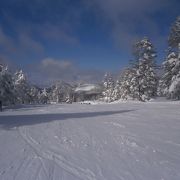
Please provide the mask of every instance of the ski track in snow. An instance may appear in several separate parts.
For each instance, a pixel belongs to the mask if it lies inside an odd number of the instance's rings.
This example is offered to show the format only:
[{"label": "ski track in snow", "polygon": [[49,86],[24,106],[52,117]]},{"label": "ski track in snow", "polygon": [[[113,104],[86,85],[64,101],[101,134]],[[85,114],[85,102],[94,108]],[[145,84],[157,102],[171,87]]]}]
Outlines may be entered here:
[{"label": "ski track in snow", "polygon": [[96,180],[95,175],[88,169],[84,169],[70,162],[69,162],[60,155],[48,150],[44,150],[39,143],[30,136],[27,130],[27,128],[20,128],[20,133],[24,140],[33,148],[37,155],[38,156],[43,159],[47,159],[52,161],[58,165],[58,166],[71,174],[72,174],[80,178],[80,179],[89,180]]},{"label": "ski track in snow", "polygon": [[[88,106],[80,104],[64,105],[49,105],[37,107],[29,106],[20,109],[6,110],[0,114],[0,180],[63,180],[160,180],[180,180],[180,174],[179,170],[180,166],[180,110],[179,112],[180,102],[155,102],[143,103],[124,102],[117,104],[108,104],[92,105]],[[18,123],[23,116],[29,120],[32,115],[32,123]],[[43,119],[38,121],[38,118],[46,117],[46,112],[50,120],[43,122]],[[12,118],[8,121],[10,116],[14,116],[16,122],[11,124]],[[7,122],[2,121],[4,116]]]}]

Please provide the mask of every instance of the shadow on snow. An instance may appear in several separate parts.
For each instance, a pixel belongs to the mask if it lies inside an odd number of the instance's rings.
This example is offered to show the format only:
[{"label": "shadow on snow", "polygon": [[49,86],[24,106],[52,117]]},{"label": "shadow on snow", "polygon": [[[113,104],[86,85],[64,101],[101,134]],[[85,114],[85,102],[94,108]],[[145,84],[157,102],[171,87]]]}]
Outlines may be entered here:
[{"label": "shadow on snow", "polygon": [[23,115],[12,115],[0,116],[0,128],[9,129],[16,127],[24,126],[37,124],[63,120],[69,119],[73,119],[88,118],[100,116],[106,116],[108,115],[119,114],[133,111],[135,110],[122,110],[120,111],[111,111],[93,112],[74,113],[67,113],[49,114],[41,114]]},{"label": "shadow on snow", "polygon": [[[15,111],[21,111],[22,109],[25,110],[30,111],[28,110],[33,110],[35,108],[48,107],[46,106],[51,104],[33,104],[27,105],[23,104],[25,105],[21,104],[23,105],[15,105],[7,106],[3,107],[3,111],[8,111],[9,109]],[[63,106],[62,104],[61,106]]]}]

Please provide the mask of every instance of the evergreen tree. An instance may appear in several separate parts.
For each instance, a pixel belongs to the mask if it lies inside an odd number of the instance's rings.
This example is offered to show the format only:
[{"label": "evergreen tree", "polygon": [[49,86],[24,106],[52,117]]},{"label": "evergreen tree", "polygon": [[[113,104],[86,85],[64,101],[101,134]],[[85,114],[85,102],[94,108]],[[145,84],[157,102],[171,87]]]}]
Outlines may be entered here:
[{"label": "evergreen tree", "polygon": [[17,103],[24,104],[29,104],[31,101],[30,91],[30,87],[28,83],[25,75],[22,70],[18,71],[17,71],[14,76],[15,92],[16,90]]},{"label": "evergreen tree", "polygon": [[176,99],[180,99],[180,18],[179,16],[173,25],[172,25],[169,37],[168,39],[169,47],[170,50],[163,64],[164,73],[160,81],[159,86],[161,87],[159,87],[161,94],[166,96],[167,98]]},{"label": "evergreen tree", "polygon": [[131,87],[130,87],[133,98],[138,99],[142,101],[149,100],[150,98],[155,96],[157,91],[157,76],[155,72],[156,63],[155,65],[155,63],[156,53],[152,44],[148,38],[145,38],[135,44],[134,47],[134,54],[135,60],[133,64],[132,71],[133,69],[133,77],[131,80]]},{"label": "evergreen tree", "polygon": [[52,87],[52,91],[51,100],[54,102],[59,103],[60,101],[60,97],[61,93],[60,88],[58,84],[57,84]]},{"label": "evergreen tree", "polygon": [[43,92],[39,92],[39,96],[38,97],[40,105],[41,104],[47,104],[48,102],[48,98],[49,100],[48,95],[48,94],[45,88],[41,91]]},{"label": "evergreen tree", "polygon": [[121,98],[120,90],[121,86],[121,80],[120,79],[116,81],[115,86],[113,92],[113,101],[118,100]]},{"label": "evergreen tree", "polygon": [[173,24],[171,28],[170,34],[168,39],[168,43],[171,48],[174,48],[175,51],[175,49],[177,50],[178,48],[179,59],[180,57],[180,15]]},{"label": "evergreen tree", "polygon": [[160,86],[161,94],[166,96],[168,98],[175,99],[179,99],[180,94],[178,94],[180,90],[180,60],[175,52],[170,52],[165,61],[163,63],[164,73],[160,81]]},{"label": "evergreen tree", "polygon": [[114,83],[114,81],[111,75],[111,74],[106,73],[104,77],[103,84],[103,93],[102,91],[103,99],[107,102],[112,102],[113,100]]},{"label": "evergreen tree", "polygon": [[129,68],[128,68],[124,70],[120,77],[120,81],[119,94],[118,94],[121,100],[122,99],[126,100],[132,98],[131,89],[132,82],[131,84],[131,82],[134,75],[133,70]]},{"label": "evergreen tree", "polygon": [[7,105],[14,104],[15,102],[15,95],[14,90],[13,79],[12,75],[8,70],[8,68],[2,65],[0,65],[0,99],[3,105]]},{"label": "evergreen tree", "polygon": [[39,88],[35,86],[31,86],[30,89],[30,94],[29,92],[30,98],[30,103],[37,104],[39,103]]},{"label": "evergreen tree", "polygon": [[73,101],[73,95],[72,86],[67,83],[63,82],[57,82],[56,84],[51,87],[51,91],[50,100],[57,103],[65,102],[70,103]]}]

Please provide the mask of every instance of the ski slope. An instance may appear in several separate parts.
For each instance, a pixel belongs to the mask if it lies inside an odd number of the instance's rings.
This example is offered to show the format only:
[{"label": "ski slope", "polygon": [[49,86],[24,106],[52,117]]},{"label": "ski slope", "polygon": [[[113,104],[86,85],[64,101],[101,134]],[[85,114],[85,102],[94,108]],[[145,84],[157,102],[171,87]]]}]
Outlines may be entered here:
[{"label": "ski slope", "polygon": [[27,106],[11,109],[7,109],[0,113],[0,180],[180,180],[180,102],[150,102],[146,103],[130,102],[121,102],[117,104],[95,104],[91,105],[83,104],[65,104],[34,106]]}]

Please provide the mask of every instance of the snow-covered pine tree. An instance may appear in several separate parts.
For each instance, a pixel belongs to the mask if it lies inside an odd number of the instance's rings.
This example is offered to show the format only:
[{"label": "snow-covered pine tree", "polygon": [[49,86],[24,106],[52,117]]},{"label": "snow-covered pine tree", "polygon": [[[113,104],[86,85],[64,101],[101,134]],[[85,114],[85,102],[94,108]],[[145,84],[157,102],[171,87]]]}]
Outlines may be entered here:
[{"label": "snow-covered pine tree", "polygon": [[180,99],[180,60],[175,52],[170,52],[163,64],[164,73],[161,79],[159,84],[161,92],[161,94],[166,96],[167,98],[174,99]]},{"label": "snow-covered pine tree", "polygon": [[38,104],[39,102],[39,88],[36,86],[32,86],[31,85],[29,94],[30,96],[30,103],[33,104]]},{"label": "snow-covered pine tree", "polygon": [[174,64],[174,67],[171,69],[172,73],[171,85],[169,87],[169,94],[170,98],[175,99],[180,99],[180,15],[176,20],[174,24],[172,25],[171,30],[168,41],[170,47],[175,54],[177,56],[173,59],[175,60],[173,64]]},{"label": "snow-covered pine tree", "polygon": [[50,101],[52,101],[58,103],[64,102],[69,103],[71,103],[73,100],[73,89],[72,91],[73,87],[69,84],[64,82],[58,82],[49,89],[51,89],[50,92],[51,90],[50,95]]},{"label": "snow-covered pine tree", "polygon": [[60,102],[60,97],[61,93],[60,89],[59,84],[56,84],[52,86],[51,91],[51,101],[58,103]]},{"label": "snow-covered pine tree", "polygon": [[170,47],[174,49],[174,51],[176,50],[178,54],[178,58],[180,58],[180,16],[178,16],[176,20],[173,24],[171,28],[170,34],[168,39],[168,43]]},{"label": "snow-covered pine tree", "polygon": [[39,103],[42,104],[47,104],[48,102],[48,94],[46,90],[46,88],[45,88],[41,91],[43,92],[39,92],[38,99],[39,99]]},{"label": "snow-covered pine tree", "polygon": [[120,78],[119,83],[120,81],[120,85],[118,89],[119,90],[118,95],[119,99],[123,99],[126,100],[131,98],[131,90],[130,92],[131,81],[133,77],[133,73],[132,69],[128,68],[124,70],[121,75]]},{"label": "snow-covered pine tree", "polygon": [[25,75],[22,70],[18,71],[17,71],[14,76],[14,83],[17,100],[17,103],[24,104],[29,104],[31,102],[30,91],[30,87],[28,83]]},{"label": "snow-covered pine tree", "polygon": [[112,102],[113,100],[114,83],[114,81],[112,75],[110,73],[106,73],[104,77],[103,84],[103,90],[102,94],[103,96],[103,100],[105,100],[107,102]]},{"label": "snow-covered pine tree", "polygon": [[170,51],[169,51],[167,56],[163,64],[164,73],[160,81],[160,90],[164,96],[165,95],[167,98],[174,99],[180,99],[180,15],[176,20],[174,24],[172,25],[170,33],[168,40],[169,47]]},{"label": "snow-covered pine tree", "polygon": [[156,62],[155,64],[156,53],[153,45],[148,38],[145,38],[135,43],[134,48],[134,56],[135,58],[132,69],[133,69],[133,74],[134,76],[132,80],[131,81],[131,87],[130,87],[133,98],[143,101],[148,100],[152,97],[156,96],[157,90],[157,76],[155,72]]},{"label": "snow-covered pine tree", "polygon": [[118,79],[115,84],[113,92],[112,99],[114,101],[119,100],[121,97],[120,91],[121,85],[121,81],[122,80]]},{"label": "snow-covered pine tree", "polygon": [[64,97],[64,102],[71,104],[73,101],[73,92],[72,88],[73,90],[72,86],[68,85],[65,90]]},{"label": "snow-covered pine tree", "polygon": [[2,65],[0,65],[0,100],[1,100],[3,105],[7,105],[14,104],[15,102],[15,97],[13,81],[12,75],[9,71],[8,68]]}]

